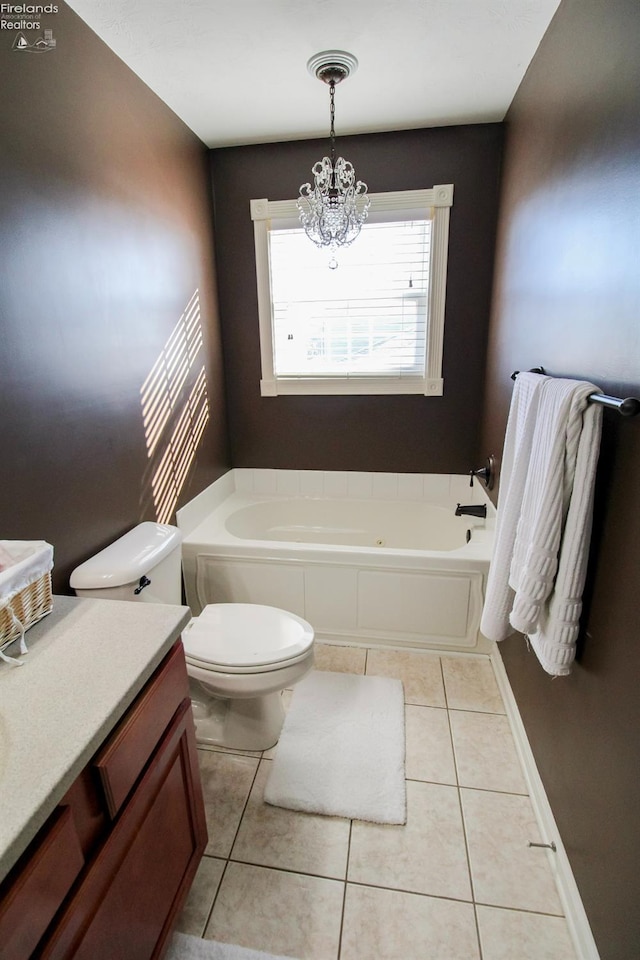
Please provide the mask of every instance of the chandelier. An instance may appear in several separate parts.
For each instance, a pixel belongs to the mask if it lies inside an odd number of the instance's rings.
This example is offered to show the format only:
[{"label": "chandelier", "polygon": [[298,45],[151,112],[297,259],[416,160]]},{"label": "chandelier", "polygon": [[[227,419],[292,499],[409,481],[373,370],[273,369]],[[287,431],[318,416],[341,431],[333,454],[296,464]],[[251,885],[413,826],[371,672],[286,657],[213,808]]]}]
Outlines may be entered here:
[{"label": "chandelier", "polygon": [[[337,248],[350,245],[357,237],[367,217],[370,203],[366,183],[357,180],[353,164],[341,157],[336,158],[335,139],[335,86],[357,69],[357,59],[352,55],[343,51],[326,51],[317,54],[309,60],[307,66],[310,73],[330,86],[330,139],[331,143],[330,156],[325,156],[312,167],[313,185],[308,182],[300,186],[297,204],[301,223],[308,237],[320,248],[328,247],[333,254]],[[329,264],[333,268],[338,266],[333,257]]]}]

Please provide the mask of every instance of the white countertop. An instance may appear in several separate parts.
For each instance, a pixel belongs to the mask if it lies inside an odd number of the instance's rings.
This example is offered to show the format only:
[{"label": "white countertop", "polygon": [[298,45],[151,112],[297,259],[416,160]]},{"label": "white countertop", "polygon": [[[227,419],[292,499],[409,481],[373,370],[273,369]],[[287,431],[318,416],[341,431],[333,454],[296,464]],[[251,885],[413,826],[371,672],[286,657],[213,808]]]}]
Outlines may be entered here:
[{"label": "white countertop", "polygon": [[[150,677],[192,616],[188,607],[152,603],[86,599],[55,596],[52,613],[25,634],[29,651],[20,667],[0,662],[0,880],[4,877]],[[17,656],[17,643],[5,652]]]}]

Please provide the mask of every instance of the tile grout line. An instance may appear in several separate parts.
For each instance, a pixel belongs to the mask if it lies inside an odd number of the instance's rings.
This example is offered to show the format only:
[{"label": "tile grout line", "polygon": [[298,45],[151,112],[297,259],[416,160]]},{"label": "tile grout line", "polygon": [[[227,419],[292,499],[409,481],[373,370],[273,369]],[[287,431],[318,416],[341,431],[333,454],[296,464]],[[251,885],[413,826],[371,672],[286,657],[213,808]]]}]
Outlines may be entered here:
[{"label": "tile grout line", "polygon": [[448,707],[449,710],[454,713],[468,713],[480,716],[484,716],[507,717],[506,712],[501,712],[469,708],[467,707]]},{"label": "tile grout line", "polygon": [[483,957],[473,879],[470,857],[468,837],[460,789],[460,776],[451,720],[444,670],[441,660],[442,679],[447,710],[447,719],[456,779],[456,788],[465,848],[467,866],[473,909],[475,929],[479,960]]},{"label": "tile grout line", "polygon": [[[478,949],[479,960],[482,960],[483,956],[478,917],[476,896],[471,865],[468,836],[467,829],[462,802],[461,789],[458,781],[457,788],[457,794],[464,840],[471,895],[471,900],[473,907],[474,919]],[[455,748],[453,748],[454,758],[454,764],[456,768],[456,779],[459,781],[457,762],[455,752]],[[453,736],[452,738],[452,748],[453,746]]]},{"label": "tile grout line", "polygon": [[276,872],[290,874],[298,876],[331,881],[336,883],[345,882],[343,878],[326,874],[316,873],[299,869],[295,869],[290,867],[267,864],[258,862],[254,860],[229,857],[229,862]]},{"label": "tile grout line", "polygon": [[342,907],[339,932],[337,960],[340,960],[342,951],[342,940],[344,928],[344,919],[345,915],[349,865],[352,832],[353,828],[353,819],[350,820],[349,834],[347,848],[347,856],[345,866],[345,876],[344,883]]},{"label": "tile grout line", "polygon": [[500,904],[477,901],[475,906],[487,907],[485,908],[508,911],[518,914],[524,914],[542,917],[546,917],[552,919],[565,919],[564,914],[550,913],[546,911],[526,909],[519,907],[508,906]]},{"label": "tile grout line", "polygon": [[512,791],[500,790],[489,788],[464,785],[456,783],[448,783],[443,781],[424,779],[415,776],[404,778],[409,782],[426,783],[439,786],[449,786],[480,793],[488,793],[497,794],[501,796],[525,797],[529,798],[529,794]]},{"label": "tile grout line", "polygon": [[445,679],[443,661],[442,657],[439,657],[440,674],[444,699],[444,709],[446,709],[448,714],[449,707],[446,682]]},{"label": "tile grout line", "polygon": [[[258,770],[261,762],[261,758],[250,758],[258,760],[247,796],[244,803],[239,821],[230,846],[228,855],[224,858],[217,859],[224,859],[225,863],[204,928],[203,935],[211,921],[212,916],[229,864],[236,861],[232,861],[231,856],[242,822],[257,776]],[[202,935],[201,939],[205,939]]]},{"label": "tile grout line", "polygon": [[360,887],[373,890],[380,890],[392,893],[397,893],[434,900],[440,900],[455,903],[465,904],[471,906],[473,901],[467,899],[459,898],[448,895],[431,893],[427,893],[406,887],[391,887],[379,885],[374,883],[361,880],[354,880],[347,883],[354,887]]},{"label": "tile grout line", "polygon": [[218,896],[226,873],[229,862],[229,859],[225,859],[223,869],[209,910],[206,917],[202,931],[200,935],[200,939],[204,939],[204,935],[209,925]]},{"label": "tile grout line", "polygon": [[[496,903],[450,896],[443,894],[426,892],[406,887],[392,887],[361,880],[345,880],[338,877],[298,870],[290,868],[263,864],[248,860],[237,860],[230,857],[225,863],[225,869],[228,864],[234,863],[297,876],[325,880],[336,883],[343,883],[345,887],[345,895],[347,885],[375,890],[381,890],[434,900],[438,900],[475,906],[480,906],[498,910],[503,910],[518,914],[525,914],[553,919],[564,919],[563,915],[540,910],[533,910]],[[224,859],[217,856],[210,859]]]}]

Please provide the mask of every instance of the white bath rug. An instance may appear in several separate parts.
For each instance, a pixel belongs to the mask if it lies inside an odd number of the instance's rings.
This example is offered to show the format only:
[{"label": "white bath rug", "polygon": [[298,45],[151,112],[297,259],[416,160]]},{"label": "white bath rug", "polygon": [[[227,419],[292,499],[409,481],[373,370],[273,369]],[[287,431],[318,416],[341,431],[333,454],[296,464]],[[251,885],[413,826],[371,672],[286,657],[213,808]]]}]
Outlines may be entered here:
[{"label": "white bath rug", "polygon": [[164,960],[290,960],[290,958],[285,958],[238,946],[210,940],[204,940],[198,937],[179,933],[174,933]]},{"label": "white bath rug", "polygon": [[389,678],[314,671],[296,685],[263,795],[267,803],[295,810],[384,823],[401,824],[406,822],[404,697],[401,681]]}]

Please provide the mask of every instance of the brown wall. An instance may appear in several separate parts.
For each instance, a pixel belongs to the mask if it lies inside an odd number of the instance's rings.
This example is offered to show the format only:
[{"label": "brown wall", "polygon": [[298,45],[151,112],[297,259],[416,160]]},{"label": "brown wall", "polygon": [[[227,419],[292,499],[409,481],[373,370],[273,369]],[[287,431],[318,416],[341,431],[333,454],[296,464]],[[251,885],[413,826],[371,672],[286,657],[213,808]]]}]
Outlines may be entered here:
[{"label": "brown wall", "polygon": [[451,218],[444,355],[444,397],[434,398],[414,396],[354,397],[260,397],[260,360],[253,231],[248,204],[252,198],[289,199],[296,196],[300,183],[309,178],[312,165],[327,151],[327,140],[320,140],[213,150],[212,155],[220,307],[228,386],[227,391],[233,466],[341,470],[441,472],[465,472],[480,462],[478,440],[493,259],[502,137],[502,125],[481,125],[338,138],[338,152],[351,160],[371,192],[427,188],[439,183],[454,182],[454,202]]},{"label": "brown wall", "polygon": [[[54,589],[64,592],[73,566],[142,519],[156,519],[150,482],[159,455],[148,458],[141,412],[140,389],[195,290],[199,289],[208,360],[209,425],[179,500],[190,499],[228,467],[215,286],[208,159],[205,147],[175,116],[63,3],[59,15],[49,18],[58,44],[54,51],[29,54],[12,50],[13,32],[0,31],[0,220],[3,277],[0,286],[0,536],[12,539],[46,539],[55,546]],[[165,442],[178,415],[175,410],[162,435]]]},{"label": "brown wall", "polygon": [[[511,389],[510,372],[542,364],[550,374],[591,379],[613,396],[640,395],[640,8],[636,0],[564,0],[508,113],[504,182],[497,260],[496,294],[490,334],[483,447],[501,449]],[[625,421],[613,411],[605,411],[598,479],[596,517],[579,659],[570,678],[551,681],[517,635],[500,647],[527,731],[603,960],[630,960],[640,953],[640,915],[638,907],[640,848],[640,719],[638,687],[640,672],[640,420]]]}]

